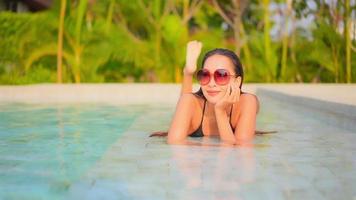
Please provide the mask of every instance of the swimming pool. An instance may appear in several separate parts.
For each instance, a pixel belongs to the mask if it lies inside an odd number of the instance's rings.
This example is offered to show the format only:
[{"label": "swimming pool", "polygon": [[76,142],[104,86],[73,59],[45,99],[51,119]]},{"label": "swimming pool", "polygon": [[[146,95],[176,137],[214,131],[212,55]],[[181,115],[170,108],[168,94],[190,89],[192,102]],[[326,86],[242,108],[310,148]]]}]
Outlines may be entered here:
[{"label": "swimming pool", "polygon": [[[234,148],[226,147],[166,145],[163,138],[150,138],[146,136],[152,131],[167,129],[174,109],[174,104],[111,105],[101,104],[0,104],[0,199],[274,199],[354,199],[356,195],[355,157],[356,149],[354,144],[356,140],[355,132],[331,125],[297,106],[265,96],[260,97],[262,105],[258,120],[258,130],[277,130],[279,133],[256,137],[254,148],[242,147]],[[196,138],[197,141],[206,144],[219,144],[216,138]]]},{"label": "swimming pool", "polygon": [[144,106],[130,106],[122,107],[90,104],[84,105],[44,105],[22,104],[6,104],[0,106],[0,199],[52,199],[57,196],[60,199],[64,199],[70,186],[81,178],[86,171],[93,165],[100,160],[105,151],[130,127],[136,118],[145,108]]}]

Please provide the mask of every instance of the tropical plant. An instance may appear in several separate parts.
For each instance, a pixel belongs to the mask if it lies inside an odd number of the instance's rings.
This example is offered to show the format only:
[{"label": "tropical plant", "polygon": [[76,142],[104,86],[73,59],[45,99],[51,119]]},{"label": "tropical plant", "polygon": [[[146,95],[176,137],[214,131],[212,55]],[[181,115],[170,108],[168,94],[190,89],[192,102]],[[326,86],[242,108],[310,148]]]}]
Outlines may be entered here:
[{"label": "tropical plant", "polygon": [[[306,1],[298,0],[209,0],[133,0],[129,2],[116,0],[54,0],[51,8],[45,11],[36,13],[22,13],[0,12],[0,84],[22,84],[48,82],[70,83],[97,82],[180,82],[184,63],[185,46],[187,41],[195,39],[203,42],[203,52],[218,47],[233,49],[239,54],[246,72],[245,82],[356,82],[355,38],[351,37],[352,14],[356,8],[356,4],[348,0],[335,1],[315,0]],[[296,23],[310,16],[314,18],[309,27],[298,27]],[[281,27],[278,34],[270,32],[277,27]],[[282,23],[275,20],[277,16],[284,19]]]}]

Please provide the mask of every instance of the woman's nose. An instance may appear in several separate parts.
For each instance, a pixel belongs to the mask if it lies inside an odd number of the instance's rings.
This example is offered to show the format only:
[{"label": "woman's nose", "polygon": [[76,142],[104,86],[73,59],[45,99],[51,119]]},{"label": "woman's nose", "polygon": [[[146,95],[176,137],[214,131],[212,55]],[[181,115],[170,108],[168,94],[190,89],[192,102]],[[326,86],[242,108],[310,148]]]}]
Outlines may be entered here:
[{"label": "woman's nose", "polygon": [[216,87],[216,85],[215,81],[213,77],[212,76],[208,84],[209,87]]}]

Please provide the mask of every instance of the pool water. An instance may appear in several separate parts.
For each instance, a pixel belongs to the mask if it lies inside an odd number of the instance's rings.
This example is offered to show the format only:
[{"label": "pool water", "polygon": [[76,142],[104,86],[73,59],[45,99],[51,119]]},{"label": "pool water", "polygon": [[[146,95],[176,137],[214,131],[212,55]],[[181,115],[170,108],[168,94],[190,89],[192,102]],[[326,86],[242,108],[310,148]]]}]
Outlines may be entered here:
[{"label": "pool water", "polygon": [[0,199],[52,199],[56,197],[60,198],[67,193],[68,189],[72,183],[80,179],[86,171],[97,162],[99,161],[105,151],[131,126],[133,122],[144,108],[143,106],[120,107],[115,106],[95,105],[45,105],[8,104],[10,105],[0,105]]},{"label": "pool water", "polygon": [[356,136],[355,131],[342,129],[328,124],[312,112],[268,97],[260,97],[261,105],[258,121],[258,130],[277,130],[279,133],[256,137],[254,147],[235,147],[205,146],[209,144],[220,144],[217,138],[197,138],[191,139],[205,145],[197,146],[167,145],[164,138],[149,138],[148,134],[153,131],[167,130],[175,105],[143,105],[121,106],[96,104],[64,105],[0,104],[0,199],[274,199],[355,199],[356,178],[355,171]]}]

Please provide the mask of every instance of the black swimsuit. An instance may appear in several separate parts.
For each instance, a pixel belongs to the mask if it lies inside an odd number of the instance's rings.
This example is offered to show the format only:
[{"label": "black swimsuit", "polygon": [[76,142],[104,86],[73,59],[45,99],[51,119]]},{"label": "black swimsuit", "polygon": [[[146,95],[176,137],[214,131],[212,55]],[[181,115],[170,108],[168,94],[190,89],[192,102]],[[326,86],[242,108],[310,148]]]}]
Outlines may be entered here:
[{"label": "black swimsuit", "polygon": [[[206,104],[206,100],[205,100],[203,108],[202,116],[201,120],[200,125],[197,130],[196,130],[188,136],[193,137],[202,137],[204,136],[202,124],[203,124],[204,111],[205,111]],[[231,127],[234,133],[234,129],[232,125],[231,124],[231,118],[232,114],[233,106],[231,106],[230,116],[230,120],[229,122]]]}]

